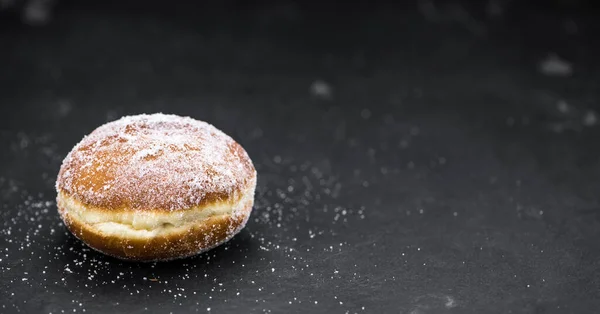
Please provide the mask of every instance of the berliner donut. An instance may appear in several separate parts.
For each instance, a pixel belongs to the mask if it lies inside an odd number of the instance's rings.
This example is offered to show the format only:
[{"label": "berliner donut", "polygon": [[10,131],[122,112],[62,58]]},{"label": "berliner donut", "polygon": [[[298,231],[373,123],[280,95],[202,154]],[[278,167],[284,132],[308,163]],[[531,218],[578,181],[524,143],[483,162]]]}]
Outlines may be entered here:
[{"label": "berliner donut", "polygon": [[130,116],[102,125],[81,140],[64,159],[56,183],[58,212],[71,233],[92,248],[108,255],[127,260],[142,261],[172,260],[198,254],[228,241],[244,227],[252,210],[256,183],[256,171],[246,151],[230,137],[210,124],[187,117],[162,114]]}]

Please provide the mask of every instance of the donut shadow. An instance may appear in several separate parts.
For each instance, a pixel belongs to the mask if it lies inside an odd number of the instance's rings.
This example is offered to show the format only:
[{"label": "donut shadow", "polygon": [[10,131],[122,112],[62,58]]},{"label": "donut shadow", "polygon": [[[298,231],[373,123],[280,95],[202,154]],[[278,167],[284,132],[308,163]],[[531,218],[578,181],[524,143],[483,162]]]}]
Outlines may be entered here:
[{"label": "donut shadow", "polygon": [[[239,267],[240,265],[256,259],[252,257],[259,252],[259,244],[257,239],[244,229],[229,241],[208,251],[188,258],[162,262],[136,262],[123,260],[103,254],[89,247],[68,232],[61,233],[58,240],[61,244],[56,249],[62,251],[57,257],[64,269],[69,269],[68,277],[90,293],[100,294],[108,296],[121,294],[119,289],[105,289],[109,286],[122,287],[124,283],[131,284],[139,289],[147,290],[164,289],[160,282],[169,282],[181,280],[186,278],[209,279],[226,274],[234,276],[241,276],[249,271],[248,267]],[[96,284],[88,286],[91,274]]]}]

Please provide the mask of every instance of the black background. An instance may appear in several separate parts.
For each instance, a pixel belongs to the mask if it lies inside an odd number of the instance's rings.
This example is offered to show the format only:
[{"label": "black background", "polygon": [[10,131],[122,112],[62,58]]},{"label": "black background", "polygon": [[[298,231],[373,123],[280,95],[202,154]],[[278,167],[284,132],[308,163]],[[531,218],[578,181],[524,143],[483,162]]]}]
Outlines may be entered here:
[{"label": "black background", "polygon": [[[499,18],[486,15],[485,2],[436,2],[440,19],[432,19],[416,4],[295,4],[287,2],[157,3],[89,1],[59,3],[49,24],[37,27],[22,25],[14,11],[0,14],[0,313],[180,313],[195,312],[230,313],[595,313],[600,306],[599,130],[593,119],[599,105],[600,61],[598,13],[586,1],[511,2]],[[62,158],[87,132],[122,115],[153,112],[177,113],[208,121],[238,140],[253,159],[259,174],[255,208],[247,227],[229,243],[200,256],[170,263],[140,264],[121,262],[90,250],[66,232],[56,212],[54,183]],[[572,64],[571,76],[545,76],[537,67],[552,52]],[[329,99],[311,94],[311,83],[325,81],[332,91]]]}]

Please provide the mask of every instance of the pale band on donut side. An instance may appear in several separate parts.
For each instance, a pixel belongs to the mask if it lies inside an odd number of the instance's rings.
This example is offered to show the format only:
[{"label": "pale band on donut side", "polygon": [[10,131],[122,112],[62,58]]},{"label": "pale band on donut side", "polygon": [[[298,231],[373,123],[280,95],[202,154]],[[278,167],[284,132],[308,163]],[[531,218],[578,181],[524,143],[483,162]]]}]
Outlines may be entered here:
[{"label": "pale band on donut side", "polygon": [[252,210],[256,183],[256,170],[244,149],[227,135],[211,125],[201,121],[172,115],[154,114],[125,117],[99,127],[77,144],[64,160],[57,179],[57,205],[61,217],[72,234],[94,249],[117,258],[140,261],[172,260],[198,254],[229,240],[244,227]]}]

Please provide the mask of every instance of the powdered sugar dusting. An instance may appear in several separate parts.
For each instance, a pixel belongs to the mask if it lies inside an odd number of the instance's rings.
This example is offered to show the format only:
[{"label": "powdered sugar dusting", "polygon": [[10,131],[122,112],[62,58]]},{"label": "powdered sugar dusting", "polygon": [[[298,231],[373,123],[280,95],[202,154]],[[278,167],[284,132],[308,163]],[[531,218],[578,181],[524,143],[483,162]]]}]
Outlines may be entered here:
[{"label": "powdered sugar dusting", "polygon": [[167,209],[171,210],[184,209],[207,202],[226,198],[232,195],[237,198],[240,191],[254,181],[255,171],[251,161],[244,149],[231,138],[210,124],[187,117],[162,114],[127,116],[99,127],[77,144],[64,160],[57,181],[57,190],[63,190],[81,201],[92,205],[112,208],[129,207],[139,209]]}]

